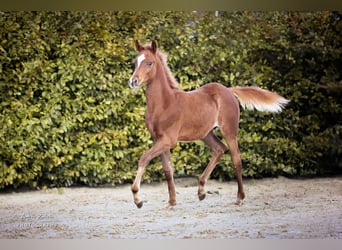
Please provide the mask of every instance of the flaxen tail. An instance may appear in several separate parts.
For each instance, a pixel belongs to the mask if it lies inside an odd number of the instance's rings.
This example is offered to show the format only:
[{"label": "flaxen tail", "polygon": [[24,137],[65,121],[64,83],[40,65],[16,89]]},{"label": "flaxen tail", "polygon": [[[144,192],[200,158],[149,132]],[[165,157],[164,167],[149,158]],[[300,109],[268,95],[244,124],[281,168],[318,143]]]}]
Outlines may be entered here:
[{"label": "flaxen tail", "polygon": [[256,87],[233,87],[229,89],[233,92],[233,93],[238,99],[241,105],[245,109],[251,109],[251,110],[255,109],[259,111],[272,112],[276,113],[281,112],[284,107],[289,101],[276,93]]}]

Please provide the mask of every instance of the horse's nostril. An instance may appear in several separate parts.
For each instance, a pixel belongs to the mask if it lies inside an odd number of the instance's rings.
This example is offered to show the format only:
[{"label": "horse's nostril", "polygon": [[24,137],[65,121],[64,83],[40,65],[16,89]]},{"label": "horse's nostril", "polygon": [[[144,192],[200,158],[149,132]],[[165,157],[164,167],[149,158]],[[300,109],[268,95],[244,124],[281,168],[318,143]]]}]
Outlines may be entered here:
[{"label": "horse's nostril", "polygon": [[135,90],[139,88],[138,78],[136,77],[131,77],[129,80],[129,86],[131,89],[135,89]]},{"label": "horse's nostril", "polygon": [[135,78],[130,78],[128,82],[129,85],[132,89],[134,86],[136,81]]}]

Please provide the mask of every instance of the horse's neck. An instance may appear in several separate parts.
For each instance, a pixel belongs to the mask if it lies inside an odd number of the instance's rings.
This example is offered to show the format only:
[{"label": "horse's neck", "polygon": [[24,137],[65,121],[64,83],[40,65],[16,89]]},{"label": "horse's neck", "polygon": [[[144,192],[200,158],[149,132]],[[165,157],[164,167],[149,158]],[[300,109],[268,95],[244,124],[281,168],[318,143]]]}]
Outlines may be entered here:
[{"label": "horse's neck", "polygon": [[158,108],[165,109],[166,106],[168,106],[172,99],[173,92],[174,92],[170,85],[163,69],[159,66],[158,71],[157,69],[156,77],[147,85],[146,92],[147,107],[149,111],[154,111]]}]

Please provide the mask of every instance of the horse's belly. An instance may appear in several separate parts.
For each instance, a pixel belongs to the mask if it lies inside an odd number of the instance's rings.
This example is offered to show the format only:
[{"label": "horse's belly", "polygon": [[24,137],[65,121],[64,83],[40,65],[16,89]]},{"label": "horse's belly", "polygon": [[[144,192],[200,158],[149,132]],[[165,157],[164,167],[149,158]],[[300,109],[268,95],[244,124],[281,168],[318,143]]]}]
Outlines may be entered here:
[{"label": "horse's belly", "polygon": [[207,119],[201,121],[197,123],[192,123],[184,124],[181,129],[178,137],[178,141],[192,141],[204,138],[216,125],[217,127],[217,123],[216,119]]}]

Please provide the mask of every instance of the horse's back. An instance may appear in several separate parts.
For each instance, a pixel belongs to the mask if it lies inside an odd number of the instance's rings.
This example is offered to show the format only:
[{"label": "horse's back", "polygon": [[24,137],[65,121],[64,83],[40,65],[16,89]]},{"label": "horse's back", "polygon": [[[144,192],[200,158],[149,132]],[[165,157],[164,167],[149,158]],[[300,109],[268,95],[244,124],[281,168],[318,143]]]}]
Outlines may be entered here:
[{"label": "horse's back", "polygon": [[222,104],[226,108],[231,107],[229,108],[234,108],[238,107],[238,103],[236,98],[230,88],[227,87],[221,84],[216,82],[212,82],[204,85],[198,89],[198,91],[202,91],[212,96],[215,100],[221,106]]}]

